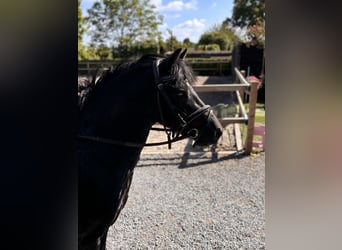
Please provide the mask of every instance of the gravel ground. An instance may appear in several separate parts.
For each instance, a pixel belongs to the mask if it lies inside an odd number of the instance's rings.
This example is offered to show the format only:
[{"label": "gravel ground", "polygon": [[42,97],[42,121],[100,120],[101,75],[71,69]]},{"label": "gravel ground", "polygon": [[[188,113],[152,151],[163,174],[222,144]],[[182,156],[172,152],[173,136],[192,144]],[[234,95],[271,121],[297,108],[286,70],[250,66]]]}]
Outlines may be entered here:
[{"label": "gravel ground", "polygon": [[236,157],[228,156],[219,158],[215,161],[200,153],[193,152],[191,153],[169,155],[161,154],[150,155],[146,154],[142,155],[135,172],[127,203],[116,223],[111,227],[107,240],[107,250],[120,249],[265,249],[265,157],[264,153],[256,157]]}]

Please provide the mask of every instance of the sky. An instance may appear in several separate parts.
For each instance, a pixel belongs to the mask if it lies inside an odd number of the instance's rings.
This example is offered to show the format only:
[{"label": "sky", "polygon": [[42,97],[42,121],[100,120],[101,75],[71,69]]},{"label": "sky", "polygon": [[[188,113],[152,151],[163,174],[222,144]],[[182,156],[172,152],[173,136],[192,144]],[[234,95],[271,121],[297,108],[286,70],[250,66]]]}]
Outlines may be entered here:
[{"label": "sky", "polygon": [[[161,31],[164,39],[170,37],[166,29],[170,29],[176,37],[178,41],[182,41],[186,38],[189,38],[191,42],[197,43],[201,35],[216,24],[219,24],[228,17],[231,17],[233,6],[233,0],[175,0],[177,1],[169,0],[150,0],[150,3],[156,5],[158,13],[164,15],[163,25],[159,26],[159,31]],[[81,6],[84,17],[87,15],[87,9],[91,7],[96,0],[82,0]],[[86,35],[84,39],[85,44],[89,39]]]}]

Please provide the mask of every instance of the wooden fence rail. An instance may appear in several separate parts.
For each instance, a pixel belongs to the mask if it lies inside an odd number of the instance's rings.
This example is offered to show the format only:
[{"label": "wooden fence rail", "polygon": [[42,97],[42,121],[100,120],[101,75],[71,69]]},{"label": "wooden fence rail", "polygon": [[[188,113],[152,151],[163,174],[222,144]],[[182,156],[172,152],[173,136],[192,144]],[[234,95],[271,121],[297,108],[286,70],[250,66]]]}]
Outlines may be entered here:
[{"label": "wooden fence rail", "polygon": [[[196,73],[201,71],[210,72],[210,75],[224,75],[224,72],[227,71],[227,64],[230,64],[230,61],[223,61],[225,60],[218,61],[214,61],[210,62],[206,61],[194,61],[188,60],[193,69]],[[104,67],[104,68],[117,65],[120,62],[114,61],[83,61],[78,62],[78,70],[79,74],[87,74],[85,75],[91,76],[95,71],[98,67]]]},{"label": "wooden fence rail", "polygon": [[[252,151],[254,128],[255,114],[257,98],[257,89],[258,83],[253,81],[248,82],[244,76],[245,72],[244,71],[240,72],[237,68],[234,68],[236,75],[236,83],[230,84],[219,84],[201,85],[197,85],[193,86],[194,90],[198,92],[235,92],[237,96],[239,107],[240,112],[238,117],[227,117],[219,119],[222,125],[225,126],[231,123],[247,123],[247,133],[246,140],[244,144],[245,152],[249,155]],[[246,113],[243,101],[245,94],[249,95],[249,100],[248,104],[249,108],[248,110],[248,114]]]}]

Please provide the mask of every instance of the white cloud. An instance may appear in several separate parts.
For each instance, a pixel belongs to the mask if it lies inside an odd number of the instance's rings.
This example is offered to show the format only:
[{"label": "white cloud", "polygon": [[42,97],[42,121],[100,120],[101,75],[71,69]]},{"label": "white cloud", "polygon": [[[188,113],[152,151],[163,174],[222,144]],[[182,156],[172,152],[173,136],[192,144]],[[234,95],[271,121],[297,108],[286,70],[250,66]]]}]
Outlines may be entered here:
[{"label": "white cloud", "polygon": [[162,23],[164,24],[158,25],[158,26],[160,30],[165,30],[169,27],[168,26],[166,23]]},{"label": "white cloud", "polygon": [[177,19],[181,17],[182,15],[178,13],[176,14],[171,15],[165,14],[164,13],[164,18],[175,19]]},{"label": "white cloud", "polygon": [[156,6],[157,7],[163,6],[162,5],[162,0],[150,0],[149,3]]},{"label": "white cloud", "polygon": [[195,0],[191,0],[187,2],[178,0],[169,2],[168,4],[164,5],[163,5],[161,0],[153,0],[149,2],[155,5],[159,11],[179,11],[192,9],[193,10],[197,9],[197,1]]},{"label": "white cloud", "polygon": [[203,33],[205,26],[205,19],[201,19],[193,18],[195,19],[188,20],[173,27],[172,30],[177,39],[177,40],[182,41],[186,38],[188,38],[193,42],[198,42],[199,36]]},{"label": "white cloud", "polygon": [[213,2],[210,7],[211,8],[215,8],[217,5],[217,3],[215,2]]},{"label": "white cloud", "polygon": [[178,28],[203,28],[205,26],[204,22],[205,24],[205,19],[201,19],[193,18],[195,19],[185,21],[184,23],[179,24],[174,27]]}]

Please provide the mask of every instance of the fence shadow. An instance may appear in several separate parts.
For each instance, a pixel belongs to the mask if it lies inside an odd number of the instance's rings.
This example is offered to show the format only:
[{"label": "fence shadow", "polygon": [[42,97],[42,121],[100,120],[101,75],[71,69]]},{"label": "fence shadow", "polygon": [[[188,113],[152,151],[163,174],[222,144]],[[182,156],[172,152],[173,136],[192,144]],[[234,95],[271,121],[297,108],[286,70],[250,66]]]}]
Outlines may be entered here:
[{"label": "fence shadow", "polygon": [[224,156],[218,157],[218,155],[216,151],[215,152],[215,148],[213,145],[211,153],[211,157],[203,158],[202,159],[204,160],[193,162],[189,162],[189,160],[198,159],[198,155],[193,155],[192,156],[190,152],[185,152],[182,157],[181,160],[180,164],[178,166],[179,169],[184,169],[193,167],[197,167],[203,165],[219,162],[232,159],[239,159],[249,156],[243,152],[237,152]]},{"label": "fence shadow", "polygon": [[136,166],[138,167],[146,167],[158,165],[159,166],[178,166],[178,169],[184,169],[222,161],[233,159],[239,159],[248,156],[244,151],[238,151],[234,153],[224,156],[219,157],[216,151],[216,146],[212,146],[210,152],[206,151],[207,152],[203,151],[199,148],[195,150],[192,146],[192,140],[188,140],[188,141],[184,149],[184,152],[180,154],[178,153],[174,155],[150,155],[152,156],[144,155]]}]

